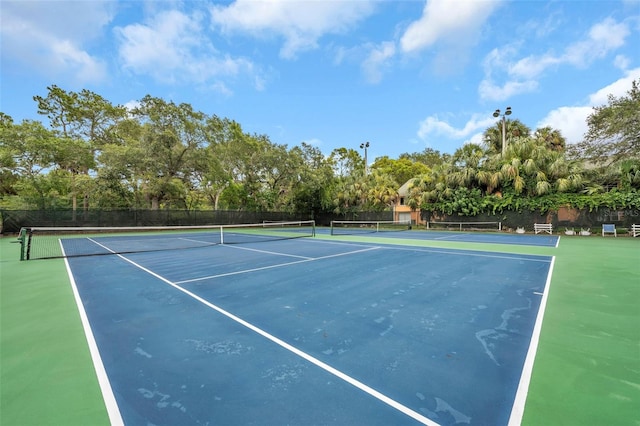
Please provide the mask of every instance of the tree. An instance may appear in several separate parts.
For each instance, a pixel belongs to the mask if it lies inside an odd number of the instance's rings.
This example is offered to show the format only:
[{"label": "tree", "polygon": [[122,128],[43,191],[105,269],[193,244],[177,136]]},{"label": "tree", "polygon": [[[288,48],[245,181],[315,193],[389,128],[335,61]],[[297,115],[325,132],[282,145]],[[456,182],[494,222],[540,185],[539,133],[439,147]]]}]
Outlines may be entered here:
[{"label": "tree", "polygon": [[554,192],[565,192],[579,190],[582,184],[581,171],[578,162],[567,162],[562,152],[547,149],[546,141],[530,137],[514,139],[508,147],[504,156],[494,155],[487,164],[488,170],[497,172],[498,188],[503,192],[531,197],[544,195]]},{"label": "tree", "polygon": [[564,151],[566,144],[566,139],[564,138],[559,130],[551,128],[550,126],[548,126],[537,129],[534,134],[533,137],[541,142],[543,142],[548,149],[556,151]]},{"label": "tree", "polygon": [[377,158],[371,167],[374,172],[376,170],[387,175],[395,181],[397,187],[401,186],[410,179],[414,178],[419,175],[427,173],[430,169],[427,165],[421,162],[413,161],[407,157],[396,160],[392,159],[387,156]]},{"label": "tree", "polygon": [[450,159],[450,154],[442,154],[437,150],[427,147],[422,152],[418,153],[404,153],[399,156],[400,160],[404,159],[408,159],[415,162],[419,162],[431,168],[437,166]]},{"label": "tree", "polygon": [[300,157],[300,165],[298,171],[298,180],[294,186],[291,201],[293,211],[300,213],[309,213],[314,217],[326,209],[332,204],[329,195],[334,181],[333,174],[333,170],[331,164],[318,148],[303,142],[301,146],[292,148],[292,154]]},{"label": "tree", "polygon": [[[50,206],[50,196],[54,185],[49,172],[56,168],[56,157],[58,153],[58,140],[54,132],[44,127],[40,122],[28,120],[16,125],[8,116],[3,115],[0,124],[0,158],[3,176],[9,176],[14,183],[11,188],[5,188],[6,192],[20,194],[26,201],[34,204],[41,208],[46,208]],[[54,191],[58,197],[66,195],[64,189],[58,188]]]},{"label": "tree", "polygon": [[369,190],[367,203],[373,211],[383,211],[393,207],[398,197],[398,185],[395,179],[391,175],[374,170],[370,177],[372,182]]},{"label": "tree", "polygon": [[476,186],[477,179],[477,175],[482,165],[483,160],[485,157],[485,152],[483,148],[475,144],[466,144],[457,150],[452,157],[452,164],[454,168],[454,172],[450,176],[450,181],[454,186],[463,187],[471,187]]},{"label": "tree", "polygon": [[83,208],[87,211],[89,204],[90,186],[82,185],[83,190],[75,184],[77,180],[88,181],[83,177],[76,177],[80,175],[88,176],[91,169],[95,169],[97,152],[106,144],[116,142],[116,136],[112,131],[120,120],[125,119],[126,109],[120,106],[116,107],[99,95],[85,89],[79,93],[66,91],[55,85],[47,88],[48,92],[46,97],[33,96],[38,105],[38,113],[49,118],[51,128],[59,132],[61,154],[65,159],[58,164],[70,172],[73,207],[74,213],[77,208],[77,194],[83,194]]},{"label": "tree", "polygon": [[220,202],[223,192],[232,185],[239,171],[234,149],[240,145],[244,137],[240,124],[227,119],[222,119],[214,115],[205,119],[204,130],[206,143],[204,147],[199,147],[195,160],[194,177],[200,189],[206,197],[212,207],[216,210],[220,207]]},{"label": "tree", "polygon": [[138,149],[141,154],[141,161],[137,164],[138,168],[136,176],[142,183],[142,189],[149,201],[152,210],[159,209],[162,203],[186,207],[186,197],[192,181],[193,170],[195,163],[196,148],[204,143],[203,124],[204,114],[196,111],[188,104],[182,104],[178,105],[147,95],[140,101],[140,105],[131,112],[142,124],[142,130],[140,143]]},{"label": "tree", "polygon": [[578,152],[583,156],[594,162],[610,164],[623,159],[640,158],[640,79],[632,82],[632,86],[625,96],[617,97],[609,95],[607,105],[595,107],[592,114],[587,118],[588,129],[584,141],[577,146]]},{"label": "tree", "polygon": [[336,176],[346,177],[363,170],[365,166],[364,161],[359,152],[353,149],[341,148],[337,148],[332,151],[329,158],[334,167],[334,172]]},{"label": "tree", "polygon": [[[489,128],[484,132],[483,137],[484,142],[486,145],[487,149],[494,153],[498,153],[502,152],[503,135],[502,134],[502,119],[496,123],[496,125]],[[528,127],[519,120],[506,119],[505,124],[505,136],[507,147],[513,139],[523,137],[529,137],[531,132],[530,128]]]},{"label": "tree", "polygon": [[333,200],[334,212],[338,214],[343,214],[353,213],[359,211],[366,211],[366,208],[371,187],[369,177],[365,177],[363,173],[358,173],[338,178],[338,182],[334,189]]}]

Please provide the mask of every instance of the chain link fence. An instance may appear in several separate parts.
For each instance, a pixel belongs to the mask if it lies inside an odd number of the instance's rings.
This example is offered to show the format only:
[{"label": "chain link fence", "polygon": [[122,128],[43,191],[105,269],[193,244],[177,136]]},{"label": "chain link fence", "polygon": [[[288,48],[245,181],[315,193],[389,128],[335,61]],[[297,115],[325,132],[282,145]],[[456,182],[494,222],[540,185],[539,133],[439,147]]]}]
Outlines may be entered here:
[{"label": "chain link fence", "polygon": [[584,229],[600,229],[603,224],[613,224],[620,229],[630,229],[632,224],[640,224],[640,210],[630,209],[614,209],[604,208],[591,210],[585,209],[577,209],[565,207],[545,213],[527,211],[523,212],[506,211],[497,215],[485,214],[474,216],[445,215],[432,212],[422,212],[421,219],[426,222],[501,222],[503,231],[515,230],[520,227],[529,231],[533,230],[534,223],[551,223],[554,230],[562,231],[566,228],[579,230]]},{"label": "chain link fence", "polygon": [[[394,216],[392,211],[339,214],[326,213],[305,215],[282,212],[257,212],[229,210],[98,210],[76,211],[70,210],[0,210],[0,234],[16,234],[22,227],[35,226],[177,226],[217,225],[251,223],[261,223],[265,221],[290,221],[315,219],[317,226],[329,226],[332,220],[354,220],[391,221]],[[606,223],[611,224],[622,230],[631,228],[631,224],[640,224],[640,210],[628,209],[619,210],[604,208],[591,211],[568,208],[561,209],[543,214],[536,212],[519,212],[507,211],[496,215],[484,214],[473,216],[447,215],[423,211],[420,216],[424,222],[501,222],[503,232],[522,227],[531,232],[534,223],[552,223],[554,230],[561,231],[565,228],[574,229],[590,229],[594,231]]]},{"label": "chain link fence", "polygon": [[393,220],[393,212],[369,212],[353,213],[345,215],[325,214],[315,215],[311,214],[305,215],[281,212],[258,212],[226,210],[99,210],[74,211],[70,210],[0,210],[0,234],[17,234],[22,227],[39,226],[70,226],[77,227],[90,226],[94,227],[135,226],[189,226],[261,223],[265,221],[279,221],[316,220],[317,226],[329,226],[332,220]]}]

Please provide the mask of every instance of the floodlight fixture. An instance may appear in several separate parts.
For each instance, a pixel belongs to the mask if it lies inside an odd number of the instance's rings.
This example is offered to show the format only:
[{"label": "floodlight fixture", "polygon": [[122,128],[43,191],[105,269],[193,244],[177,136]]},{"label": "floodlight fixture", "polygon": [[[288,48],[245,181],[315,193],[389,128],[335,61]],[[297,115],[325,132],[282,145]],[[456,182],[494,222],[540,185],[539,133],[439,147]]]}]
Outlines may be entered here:
[{"label": "floodlight fixture", "polygon": [[367,156],[367,149],[370,145],[371,144],[367,141],[368,142],[361,143],[360,146],[361,149],[364,149],[364,163],[365,171],[365,175],[366,177],[368,173]]},{"label": "floodlight fixture", "polygon": [[[511,115],[512,113],[512,109],[509,105],[502,116],[502,155],[504,155],[506,148],[506,116]],[[497,108],[493,114],[493,117],[499,117],[501,114],[501,110]]]}]

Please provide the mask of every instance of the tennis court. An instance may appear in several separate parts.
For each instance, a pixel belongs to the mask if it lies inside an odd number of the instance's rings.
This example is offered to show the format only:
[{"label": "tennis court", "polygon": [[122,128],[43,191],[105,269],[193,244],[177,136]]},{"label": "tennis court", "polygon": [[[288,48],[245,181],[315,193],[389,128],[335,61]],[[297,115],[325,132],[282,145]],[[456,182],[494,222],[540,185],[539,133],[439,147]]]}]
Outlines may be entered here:
[{"label": "tennis court", "polygon": [[[426,246],[434,241],[410,242],[403,231],[402,239],[324,236],[226,244],[215,243],[186,248],[67,259],[69,274],[83,319],[110,422],[130,424],[516,424],[522,419],[547,296],[553,294],[552,275],[556,247],[546,247],[487,244],[458,245],[455,241],[437,242],[451,247]],[[112,252],[115,244],[131,245],[100,235],[90,244]],[[59,264],[60,260],[45,260],[23,264]],[[631,272],[638,276],[637,264]]]},{"label": "tennis court", "polygon": [[[352,221],[335,221],[342,224],[342,226],[332,226],[330,230],[326,229],[317,232],[328,233],[335,236],[370,236],[382,238],[417,240],[450,241],[468,243],[495,244],[521,245],[547,247],[557,247],[560,238],[556,235],[537,235],[497,232],[497,221],[494,232],[479,231],[453,230],[414,229],[405,223],[391,222],[386,224],[382,222]],[[454,230],[458,226],[453,226]]]}]

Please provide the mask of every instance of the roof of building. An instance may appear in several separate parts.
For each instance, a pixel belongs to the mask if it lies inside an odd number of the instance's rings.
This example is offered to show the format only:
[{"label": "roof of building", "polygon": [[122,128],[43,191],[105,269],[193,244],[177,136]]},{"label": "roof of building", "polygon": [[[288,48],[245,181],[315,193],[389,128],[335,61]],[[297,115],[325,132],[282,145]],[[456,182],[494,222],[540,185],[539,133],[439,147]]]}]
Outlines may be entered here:
[{"label": "roof of building", "polygon": [[401,186],[398,190],[399,197],[400,196],[407,196],[409,193],[410,188],[414,185],[413,184],[414,178],[411,178]]}]

